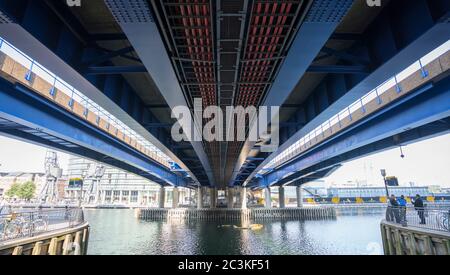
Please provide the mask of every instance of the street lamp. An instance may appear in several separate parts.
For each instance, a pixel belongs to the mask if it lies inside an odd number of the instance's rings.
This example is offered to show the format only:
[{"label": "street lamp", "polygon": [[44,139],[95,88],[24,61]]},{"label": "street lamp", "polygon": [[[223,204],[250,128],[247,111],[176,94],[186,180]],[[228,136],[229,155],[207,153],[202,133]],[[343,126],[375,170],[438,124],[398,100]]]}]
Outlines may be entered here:
[{"label": "street lamp", "polygon": [[381,171],[381,175],[383,176],[385,187],[387,199],[389,199],[389,193],[387,184],[386,175],[386,170],[384,169],[379,170]]},{"label": "street lamp", "polygon": [[87,176],[88,171],[89,167],[88,165],[87,169],[82,171],[82,176],[81,174],[82,180],[80,188],[79,203],[79,207],[83,206],[82,205],[83,199],[83,187],[85,179]]}]

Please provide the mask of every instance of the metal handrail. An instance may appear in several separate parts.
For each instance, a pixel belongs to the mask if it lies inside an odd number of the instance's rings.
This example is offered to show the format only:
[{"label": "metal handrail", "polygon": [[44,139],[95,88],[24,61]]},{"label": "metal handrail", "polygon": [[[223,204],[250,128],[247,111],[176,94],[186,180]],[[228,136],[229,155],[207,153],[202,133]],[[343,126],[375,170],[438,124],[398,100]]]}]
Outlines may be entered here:
[{"label": "metal handrail", "polygon": [[398,207],[388,206],[386,210],[386,221],[401,224],[402,226],[409,227],[414,227],[438,231],[446,232],[450,232],[450,208],[442,209],[436,208],[420,207]]},{"label": "metal handrail", "polygon": [[13,211],[8,214],[4,214],[0,215],[0,242],[9,241],[38,235],[63,229],[74,227],[84,223],[84,216],[82,208],[64,208],[66,209],[46,210],[41,209],[33,211],[29,211],[17,212]]},{"label": "metal handrail", "polygon": [[[312,145],[313,139],[317,140],[319,136],[324,136],[327,130],[332,134],[333,134],[332,130],[335,125],[341,126],[341,124],[344,120],[348,120],[351,122],[353,120],[352,115],[359,111],[366,112],[366,104],[370,102],[374,99],[377,99],[380,105],[382,102],[381,95],[390,89],[395,86],[397,93],[401,93],[402,89],[400,82],[410,76],[419,71],[420,71],[423,78],[427,78],[430,74],[426,71],[425,66],[435,60],[447,53],[450,48],[450,40],[445,43],[433,51],[418,60],[404,70],[390,78],[357,100],[317,127],[313,130],[306,134],[300,139],[282,152],[265,166],[259,173],[264,174],[268,173],[273,168],[281,165],[298,155],[309,147],[307,145]],[[445,54],[438,54],[442,52]]]},{"label": "metal handrail", "polygon": [[31,80],[33,73],[37,75],[52,85],[50,92],[51,95],[57,90],[62,92],[70,97],[70,101],[66,103],[70,106],[76,101],[83,105],[87,112],[92,112],[123,133],[139,142],[145,149],[149,151],[151,157],[165,166],[170,167],[170,163],[171,159],[154,145],[104,109],[72,86],[47,69],[36,61],[15,47],[7,41],[0,37],[0,50],[17,62],[29,69],[26,75],[24,76],[26,80]]}]

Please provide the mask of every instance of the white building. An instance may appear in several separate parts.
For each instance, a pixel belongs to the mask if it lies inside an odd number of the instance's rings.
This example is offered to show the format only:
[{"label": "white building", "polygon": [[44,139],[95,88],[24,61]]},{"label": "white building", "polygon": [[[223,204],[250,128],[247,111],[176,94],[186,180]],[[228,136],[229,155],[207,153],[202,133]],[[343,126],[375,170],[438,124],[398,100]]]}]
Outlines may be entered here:
[{"label": "white building", "polygon": [[[99,185],[99,193],[98,204],[108,205],[112,204],[130,206],[145,206],[156,207],[158,204],[158,195],[160,190],[160,186],[154,182],[139,176],[111,167],[106,167],[105,173],[100,180]],[[78,178],[82,178],[87,172],[90,166],[95,166],[96,162],[77,157],[70,157],[67,171],[68,175],[68,180]],[[81,188],[69,185],[66,189],[66,197],[74,201],[80,200]],[[93,182],[93,178],[84,178],[82,190],[82,197],[85,202]],[[190,189],[179,188],[180,205],[189,205],[188,201]],[[172,188],[167,186],[166,190],[165,201],[165,206],[171,206],[172,198]]]}]

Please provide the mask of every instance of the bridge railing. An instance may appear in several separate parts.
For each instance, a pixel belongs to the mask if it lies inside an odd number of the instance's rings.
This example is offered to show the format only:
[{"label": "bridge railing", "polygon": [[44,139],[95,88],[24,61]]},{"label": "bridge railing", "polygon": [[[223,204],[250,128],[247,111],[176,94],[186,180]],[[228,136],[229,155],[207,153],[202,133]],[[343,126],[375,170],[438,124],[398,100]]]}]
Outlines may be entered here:
[{"label": "bridge railing", "polygon": [[394,207],[388,206],[386,210],[386,221],[403,225],[401,226],[415,227],[432,230],[446,232],[450,232],[450,208],[445,209],[439,208],[433,208],[425,207],[421,208],[407,207]]},{"label": "bridge railing", "polygon": [[345,108],[313,130],[306,134],[296,142],[282,152],[264,167],[261,173],[267,173],[273,168],[281,165],[302,153],[331,136],[357,121],[368,114],[372,113],[399,97],[403,96],[439,74],[445,72],[449,68],[450,44],[450,40],[417,61],[401,72],[395,75],[359,99],[349,106]]},{"label": "bridge railing", "polygon": [[0,243],[6,241],[36,236],[40,234],[74,227],[83,223],[84,223],[84,219],[83,210],[80,208],[65,208],[67,209],[47,210],[40,210],[28,212],[12,212],[8,214],[4,214],[0,215]]},{"label": "bridge railing", "polygon": [[[22,83],[30,86],[36,90],[37,87],[46,89],[46,97],[54,100],[57,104],[61,105],[79,115],[86,120],[119,139],[127,143],[148,156],[167,167],[170,167],[170,158],[147,140],[86,96],[82,93],[50,71],[33,59],[2,38],[0,36],[0,51],[25,68],[25,70],[18,80]],[[10,72],[21,71],[21,69],[13,66]],[[64,97],[59,96],[58,93],[64,94]]]}]

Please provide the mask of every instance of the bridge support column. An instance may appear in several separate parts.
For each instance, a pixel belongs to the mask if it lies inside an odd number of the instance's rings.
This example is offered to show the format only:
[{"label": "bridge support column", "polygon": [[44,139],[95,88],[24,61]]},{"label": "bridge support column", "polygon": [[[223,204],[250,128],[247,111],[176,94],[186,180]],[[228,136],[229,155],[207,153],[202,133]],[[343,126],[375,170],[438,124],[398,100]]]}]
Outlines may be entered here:
[{"label": "bridge support column", "polygon": [[243,187],[241,189],[240,200],[241,198],[241,209],[246,209],[247,207],[247,188]]},{"label": "bridge support column", "polygon": [[265,206],[266,208],[270,208],[272,207],[271,198],[271,192],[270,187],[266,187],[268,188],[265,188]]},{"label": "bridge support column", "polygon": [[279,208],[285,208],[285,191],[283,186],[280,186],[279,189]]},{"label": "bridge support column", "polygon": [[234,208],[234,188],[232,187],[228,187],[227,190],[227,208]]},{"label": "bridge support column", "polygon": [[201,186],[197,188],[197,207],[198,209],[202,209],[203,207],[203,189]]},{"label": "bridge support column", "polygon": [[297,205],[297,207],[301,208],[302,206],[303,208],[303,195],[301,186],[297,186],[296,189]]},{"label": "bridge support column", "polygon": [[216,208],[217,200],[217,189],[215,188],[210,188],[210,208]]},{"label": "bridge support column", "polygon": [[165,190],[164,186],[160,186],[159,194],[159,198],[158,203],[159,208],[164,208],[165,200]]},{"label": "bridge support column", "polygon": [[178,187],[174,187],[173,189],[172,200],[172,208],[178,208],[179,202],[179,191]]}]

